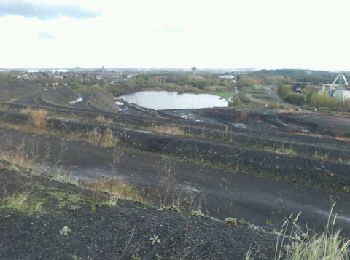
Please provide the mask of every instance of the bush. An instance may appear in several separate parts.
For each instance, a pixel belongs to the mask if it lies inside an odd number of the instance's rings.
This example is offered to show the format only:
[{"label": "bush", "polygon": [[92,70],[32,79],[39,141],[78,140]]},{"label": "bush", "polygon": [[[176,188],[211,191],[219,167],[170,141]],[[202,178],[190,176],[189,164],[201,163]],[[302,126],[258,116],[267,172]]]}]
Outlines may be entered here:
[{"label": "bush", "polygon": [[242,75],[239,79],[237,83],[237,85],[239,88],[244,87],[252,87],[260,83],[260,82],[257,78],[250,76],[246,75]]},{"label": "bush", "polygon": [[312,91],[306,91],[303,93],[297,93],[292,91],[288,85],[281,84],[278,88],[278,95],[284,100],[292,104],[299,105],[303,105],[308,104],[317,107],[325,107],[338,110],[342,110],[349,111],[350,109],[350,101],[343,102],[335,98],[330,96],[326,93],[322,94]]},{"label": "bush", "polygon": [[302,105],[306,103],[306,96],[302,94],[298,93],[290,93],[286,98],[285,96],[285,101],[289,102],[290,103],[298,105]]},{"label": "bush", "polygon": [[286,85],[282,84],[278,86],[278,95],[283,99],[284,99],[289,95],[293,92],[292,91],[290,87]]},{"label": "bush", "polygon": [[305,95],[301,93],[297,93],[293,92],[290,86],[284,84],[280,84],[278,88],[278,94],[281,98],[290,103],[298,105],[302,105],[306,103],[306,95]]},{"label": "bush", "polygon": [[350,102],[343,102],[333,97],[331,97],[327,94],[322,94],[322,95],[315,93],[310,97],[310,104],[317,107],[329,107],[334,109],[345,110],[349,111],[350,109]]}]

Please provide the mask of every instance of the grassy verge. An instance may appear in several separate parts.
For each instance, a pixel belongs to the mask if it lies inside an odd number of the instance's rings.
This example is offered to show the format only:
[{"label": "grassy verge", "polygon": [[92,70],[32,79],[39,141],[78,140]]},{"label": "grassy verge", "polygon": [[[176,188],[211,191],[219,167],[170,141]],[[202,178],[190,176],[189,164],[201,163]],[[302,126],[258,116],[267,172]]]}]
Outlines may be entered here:
[{"label": "grassy verge", "polygon": [[107,148],[114,147],[118,144],[118,138],[113,134],[112,130],[108,129],[102,132],[95,128],[95,129],[89,131],[71,132],[64,131],[52,130],[45,128],[38,128],[34,125],[28,124],[14,124],[5,122],[1,122],[1,127],[11,129],[28,133],[39,134],[46,134],[50,136],[59,137],[69,141],[81,141],[89,143],[95,145]]},{"label": "grassy verge", "polygon": [[[23,214],[30,215],[34,214],[39,215],[52,212],[58,212],[66,210],[77,210],[85,206],[90,208],[94,211],[97,206],[116,206],[118,199],[124,199],[142,202],[146,202],[136,189],[132,186],[124,182],[109,180],[101,180],[91,183],[78,182],[73,180],[69,177],[64,175],[57,175],[54,173],[40,172],[42,173],[33,172],[34,164],[32,169],[23,169],[16,165],[12,164],[13,158],[8,161],[0,161],[0,167],[8,169],[7,174],[15,174],[18,184],[15,184],[18,186],[15,193],[0,198],[0,209],[11,209]],[[19,183],[30,181],[25,187]]]},{"label": "grassy verge", "polygon": [[233,96],[234,98],[235,94],[232,90],[225,90],[227,91],[223,91],[211,92],[211,94],[217,95],[227,100],[228,101],[230,101],[232,98]]}]

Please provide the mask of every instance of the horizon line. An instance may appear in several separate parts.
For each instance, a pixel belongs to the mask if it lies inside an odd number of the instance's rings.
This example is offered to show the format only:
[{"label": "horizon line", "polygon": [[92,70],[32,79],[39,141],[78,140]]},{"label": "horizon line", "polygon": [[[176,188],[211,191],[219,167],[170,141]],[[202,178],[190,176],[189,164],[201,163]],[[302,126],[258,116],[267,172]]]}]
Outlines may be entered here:
[{"label": "horizon line", "polygon": [[[99,70],[103,69],[108,70],[163,70],[185,70],[191,71],[191,67],[133,67],[129,66],[125,67],[107,67],[103,66],[97,67],[81,67],[78,66],[74,67],[0,67],[0,70],[53,70],[57,69],[74,70]],[[345,70],[328,69],[306,68],[281,67],[269,68],[245,67],[232,68],[224,67],[196,67],[197,71],[206,70],[216,70],[243,71],[247,71],[280,70],[294,70],[311,71],[334,72],[349,72],[349,69]]]}]

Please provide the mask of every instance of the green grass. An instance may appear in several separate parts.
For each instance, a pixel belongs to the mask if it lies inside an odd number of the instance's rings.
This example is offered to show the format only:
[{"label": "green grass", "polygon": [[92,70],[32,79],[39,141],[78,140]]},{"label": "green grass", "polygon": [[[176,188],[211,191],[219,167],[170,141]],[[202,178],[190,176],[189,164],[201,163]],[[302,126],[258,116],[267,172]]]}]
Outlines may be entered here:
[{"label": "green grass", "polygon": [[65,191],[52,191],[50,192],[49,193],[49,198],[55,200],[59,209],[66,208],[74,209],[78,207],[81,202],[83,202],[83,198],[81,194],[77,193],[72,193]]},{"label": "green grass", "polygon": [[2,200],[0,204],[0,208],[4,208],[13,209],[25,214],[33,214],[42,213],[43,211],[43,201],[42,201],[37,198],[25,193],[16,193],[11,196],[7,197]]},{"label": "green grass", "polygon": [[40,193],[33,192],[27,193],[16,193],[10,196],[3,198],[0,202],[0,208],[12,209],[24,214],[42,214],[54,210],[60,210],[64,208],[72,209],[72,210],[80,208],[79,204],[81,204],[84,200],[82,194],[78,193],[73,193],[68,191],[62,190],[58,190],[54,188],[50,187],[45,187],[41,185],[34,185],[33,187],[36,191],[40,191]]},{"label": "green grass", "polygon": [[80,92],[90,88],[94,88],[100,86],[97,84],[89,85],[78,82],[75,82],[70,85],[73,90]]}]

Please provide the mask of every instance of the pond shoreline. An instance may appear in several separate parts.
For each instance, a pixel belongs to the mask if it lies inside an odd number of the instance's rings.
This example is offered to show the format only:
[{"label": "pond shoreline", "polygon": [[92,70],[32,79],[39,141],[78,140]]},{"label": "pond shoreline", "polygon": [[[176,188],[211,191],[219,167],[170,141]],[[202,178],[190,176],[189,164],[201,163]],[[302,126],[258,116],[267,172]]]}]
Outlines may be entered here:
[{"label": "pond shoreline", "polygon": [[190,93],[184,93],[164,91],[146,91],[141,91],[126,95],[119,96],[118,99],[121,99],[129,103],[133,103],[139,106],[151,109],[159,110],[168,109],[198,109],[218,107],[228,107],[228,101],[224,98],[218,95],[203,93],[198,94]]}]

